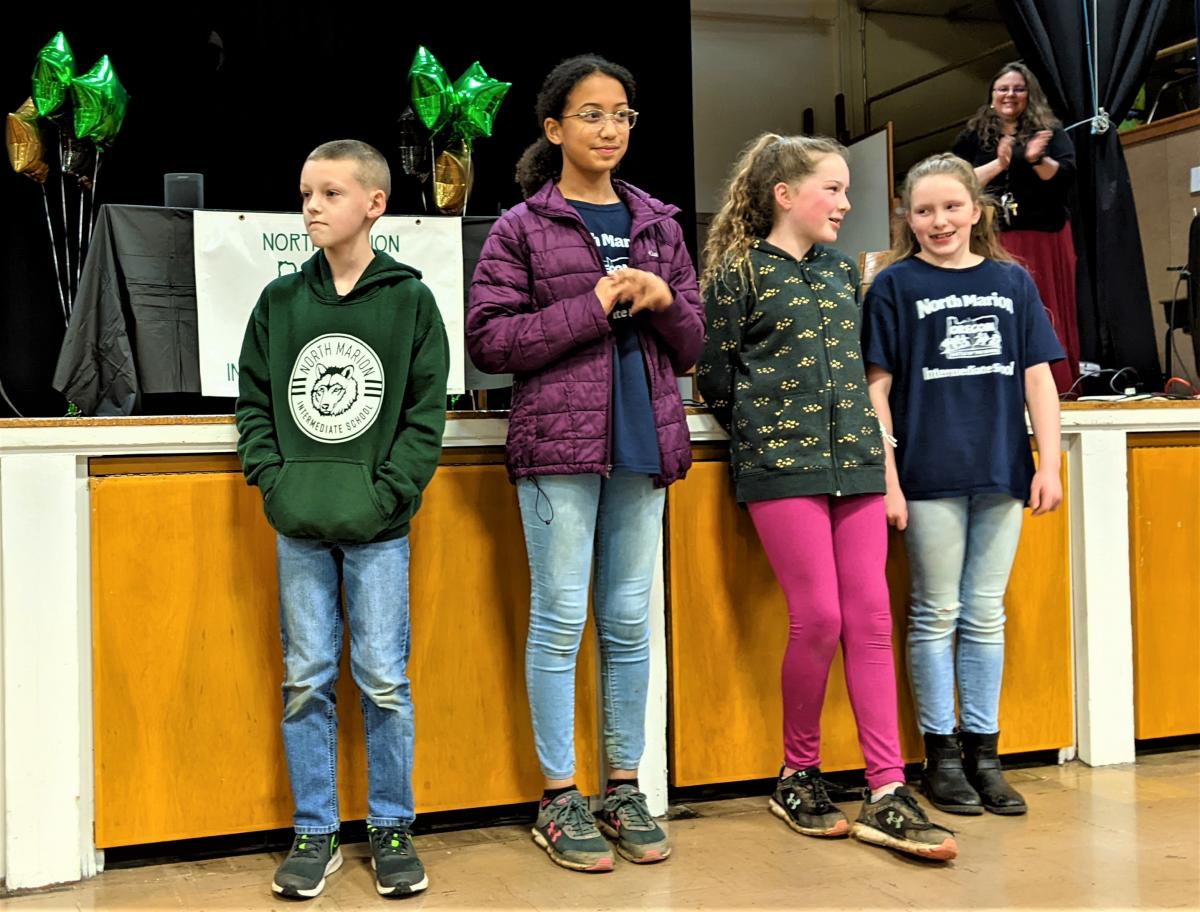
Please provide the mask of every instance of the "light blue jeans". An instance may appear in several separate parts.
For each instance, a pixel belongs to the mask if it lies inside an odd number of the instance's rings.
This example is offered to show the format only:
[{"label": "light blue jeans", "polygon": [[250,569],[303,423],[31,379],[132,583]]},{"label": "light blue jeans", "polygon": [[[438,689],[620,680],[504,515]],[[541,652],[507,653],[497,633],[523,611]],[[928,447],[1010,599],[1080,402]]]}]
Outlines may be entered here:
[{"label": "light blue jeans", "polygon": [[594,578],[593,601],[600,648],[604,740],[610,769],[637,769],[645,747],[644,725],[649,673],[649,602],[665,503],[665,489],[654,487],[651,476],[617,470],[609,479],[596,475],[558,475],[519,479],[517,487],[531,575],[531,609],[526,651],[526,681],[537,750],[544,777],[567,780],[575,774],[574,727],[576,657],[587,618],[589,584]]},{"label": "light blue jeans", "polygon": [[999,731],[998,711],[1004,661],[1004,596],[1020,536],[1024,504],[1004,493],[964,497],[909,501],[905,539],[912,579],[908,635],[909,672],[920,726],[924,733],[949,734],[956,730],[955,693],[956,685],[963,731],[987,734]]},{"label": "light blue jeans", "polygon": [[368,823],[375,826],[409,827],[415,818],[412,782],[414,731],[410,685],[405,671],[409,655],[409,543],[407,537],[372,544],[343,545],[276,535],[284,666],[282,731],[295,807],[294,826],[298,833],[318,834],[336,832],[340,824],[337,796],[337,720],[335,690],[342,647],[343,630],[339,586],[339,563],[344,583],[347,619],[351,633],[351,672],[360,691],[368,765]]}]

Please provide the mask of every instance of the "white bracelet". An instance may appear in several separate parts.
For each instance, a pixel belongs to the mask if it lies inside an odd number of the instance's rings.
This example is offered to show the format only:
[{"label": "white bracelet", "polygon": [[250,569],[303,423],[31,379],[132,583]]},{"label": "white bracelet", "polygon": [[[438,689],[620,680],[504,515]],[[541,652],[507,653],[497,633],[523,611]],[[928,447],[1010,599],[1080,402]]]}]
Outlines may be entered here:
[{"label": "white bracelet", "polygon": [[898,440],[888,432],[884,424],[880,420],[879,425],[880,432],[883,438],[894,448],[898,446]]}]

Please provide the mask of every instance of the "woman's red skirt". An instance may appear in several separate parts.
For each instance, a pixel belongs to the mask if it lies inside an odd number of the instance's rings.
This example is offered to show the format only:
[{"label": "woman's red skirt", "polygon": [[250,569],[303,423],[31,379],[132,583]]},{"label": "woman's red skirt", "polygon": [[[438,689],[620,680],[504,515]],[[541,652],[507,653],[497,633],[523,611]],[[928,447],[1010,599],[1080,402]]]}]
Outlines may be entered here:
[{"label": "woman's red skirt", "polygon": [[1076,259],[1069,221],[1059,231],[1017,230],[1001,231],[1000,238],[1005,249],[1017,257],[1031,274],[1038,289],[1052,326],[1067,356],[1066,360],[1050,364],[1059,393],[1068,391],[1079,375],[1079,342],[1076,303]]}]

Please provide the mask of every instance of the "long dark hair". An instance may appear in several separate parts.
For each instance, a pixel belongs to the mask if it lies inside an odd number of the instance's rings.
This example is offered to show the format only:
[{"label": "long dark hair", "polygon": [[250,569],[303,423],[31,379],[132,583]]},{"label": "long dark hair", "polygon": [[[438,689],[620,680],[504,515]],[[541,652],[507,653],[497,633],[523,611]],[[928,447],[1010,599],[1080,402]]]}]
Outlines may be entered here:
[{"label": "long dark hair", "polygon": [[568,97],[577,84],[591,75],[600,74],[612,77],[622,84],[631,107],[635,104],[636,85],[632,75],[626,68],[593,54],[584,54],[561,61],[547,76],[538,95],[535,108],[540,138],[526,149],[517,164],[516,179],[525,198],[529,198],[549,180],[557,178],[561,174],[562,164],[561,150],[545,138],[543,124],[547,118],[559,119],[564,112]]},{"label": "long dark hair", "polygon": [[988,99],[967,123],[967,129],[977,134],[984,149],[997,147],[1002,131],[1002,121],[992,106],[991,97],[996,82],[1006,74],[1014,72],[1022,76],[1027,88],[1027,105],[1018,120],[1015,141],[1023,145],[1038,131],[1051,129],[1062,124],[1055,115],[1037,78],[1027,66],[1019,62],[1011,62],[1004,65],[989,82]]}]

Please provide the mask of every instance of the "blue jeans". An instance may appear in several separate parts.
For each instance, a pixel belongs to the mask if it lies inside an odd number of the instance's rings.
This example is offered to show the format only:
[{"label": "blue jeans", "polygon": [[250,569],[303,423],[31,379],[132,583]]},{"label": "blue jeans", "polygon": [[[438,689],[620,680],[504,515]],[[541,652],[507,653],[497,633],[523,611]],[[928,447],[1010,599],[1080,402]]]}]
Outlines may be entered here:
[{"label": "blue jeans", "polygon": [[377,543],[353,545],[291,538],[277,534],[280,617],[284,664],[282,731],[295,807],[294,822],[296,832],[314,834],[337,832],[340,822],[337,795],[337,724],[335,685],[338,678],[343,633],[339,587],[339,563],[344,584],[347,617],[351,636],[351,670],[360,693],[364,721],[368,771],[368,823],[375,826],[408,827],[415,817],[411,778],[414,738],[413,709],[406,669],[410,649],[408,588],[409,544],[407,537]]},{"label": "blue jeans", "polygon": [[567,780],[575,774],[574,725],[576,658],[587,616],[589,583],[593,577],[592,558],[595,550],[593,602],[600,647],[604,740],[610,769],[637,769],[645,746],[644,722],[649,676],[649,603],[665,500],[665,489],[654,487],[651,476],[617,470],[609,479],[596,475],[559,475],[520,479],[517,486],[531,575],[531,609],[526,651],[526,680],[537,751],[545,778]]},{"label": "blue jeans", "polygon": [[[956,682],[963,730],[987,734],[998,732],[999,699],[1004,663],[1004,596],[1020,536],[1024,504],[1003,493],[909,502],[905,541],[911,569],[911,593],[908,635],[909,672],[920,726],[924,733],[949,734],[956,730],[955,703]],[[957,677],[954,651],[957,633]]]}]

